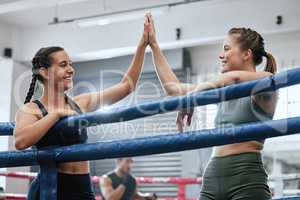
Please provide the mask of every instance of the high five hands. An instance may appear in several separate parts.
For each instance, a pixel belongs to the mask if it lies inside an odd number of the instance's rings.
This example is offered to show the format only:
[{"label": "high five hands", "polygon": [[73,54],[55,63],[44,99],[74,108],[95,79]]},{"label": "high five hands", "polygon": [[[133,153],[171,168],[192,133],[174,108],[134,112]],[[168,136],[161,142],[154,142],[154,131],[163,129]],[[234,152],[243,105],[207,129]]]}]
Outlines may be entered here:
[{"label": "high five hands", "polygon": [[[153,19],[151,13],[146,13],[145,16],[144,27],[143,40],[147,47],[148,44],[151,47],[152,51],[156,51],[153,49],[159,49],[158,41],[157,41],[155,28]],[[176,121],[177,129],[182,133],[185,126],[190,126],[191,124],[192,118],[194,111],[194,109],[192,108],[185,108],[187,109],[182,109],[179,111],[178,112]],[[161,66],[156,66],[159,67]]]},{"label": "high five hands", "polygon": [[144,25],[144,29],[141,41],[140,42],[142,45],[146,47],[147,45],[151,45],[149,46],[152,47],[158,44],[156,39],[156,35],[154,27],[153,19],[151,13],[147,13],[145,14]]}]

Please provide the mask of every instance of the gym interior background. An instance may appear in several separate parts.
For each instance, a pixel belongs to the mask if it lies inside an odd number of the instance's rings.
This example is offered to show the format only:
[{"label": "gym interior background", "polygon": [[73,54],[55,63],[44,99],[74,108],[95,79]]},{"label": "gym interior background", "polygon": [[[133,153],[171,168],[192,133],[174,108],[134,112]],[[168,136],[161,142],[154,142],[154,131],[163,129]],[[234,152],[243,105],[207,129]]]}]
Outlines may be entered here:
[{"label": "gym interior background", "polygon": [[[229,28],[242,26],[254,28],[265,37],[266,49],[276,57],[279,71],[300,66],[300,0],[294,0],[105,0],[0,0],[0,92],[0,121],[14,121],[15,114],[25,97],[31,78],[31,68],[30,61],[37,50],[41,47],[54,45],[64,47],[74,62],[76,73],[72,95],[88,90],[98,90],[109,86],[119,81],[123,72],[127,69],[143,29],[143,13],[151,9],[154,17],[159,42],[169,62],[181,80],[193,83],[199,83],[208,79],[219,72],[220,66],[218,55],[222,48],[222,42]],[[265,144],[263,155],[265,165],[270,177],[282,177],[282,175],[293,175],[298,178],[284,180],[280,178],[270,179],[270,184],[276,196],[300,195],[300,134],[272,139],[268,139]],[[133,174],[137,176],[164,177],[200,177],[211,154],[211,148],[205,149],[134,158]],[[169,134],[176,133],[175,118],[175,112],[132,121],[118,123],[92,128],[89,141],[108,140],[140,137],[157,134]],[[142,77],[136,92],[117,105],[129,105],[141,102],[165,98],[154,70],[150,50],[146,56]],[[299,85],[280,90],[279,102],[276,110],[275,119],[300,116],[300,104]],[[198,108],[190,130],[213,127],[213,119],[217,106],[211,105]],[[8,193],[26,193],[29,181],[0,177],[0,185]],[[178,189],[176,185],[158,184],[144,184],[140,186],[141,191],[157,192],[161,196],[176,197]],[[113,169],[114,160],[91,161],[91,175],[101,175]],[[1,151],[14,150],[13,137],[1,137],[0,144]],[[189,185],[186,190],[187,198],[196,198],[200,189],[200,185]],[[35,168],[18,168],[0,169],[4,171],[20,171],[29,172]],[[104,15],[112,18],[111,23],[98,23]]]}]

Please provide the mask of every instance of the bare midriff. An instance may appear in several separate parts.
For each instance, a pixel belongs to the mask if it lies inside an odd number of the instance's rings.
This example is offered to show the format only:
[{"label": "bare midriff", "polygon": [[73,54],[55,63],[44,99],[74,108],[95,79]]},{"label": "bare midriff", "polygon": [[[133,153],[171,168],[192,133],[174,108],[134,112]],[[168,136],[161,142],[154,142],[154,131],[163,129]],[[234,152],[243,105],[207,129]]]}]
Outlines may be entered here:
[{"label": "bare midriff", "polygon": [[[89,161],[78,161],[80,162],[76,162],[60,163],[58,166],[58,172],[68,174],[88,174],[89,172]],[[36,116],[40,119],[43,117],[42,113],[40,113]],[[66,105],[70,108],[71,109],[70,105]]]},{"label": "bare midriff", "polygon": [[63,163],[59,164],[58,169],[58,170],[60,173],[71,174],[88,174],[89,172],[89,162],[87,161],[82,161],[78,162],[73,162]]},{"label": "bare midriff", "polygon": [[242,153],[253,152],[260,153],[263,148],[263,144],[257,141],[248,141],[250,142],[245,142],[232,144],[214,147],[213,153],[212,156],[215,157],[220,157],[238,154]]}]

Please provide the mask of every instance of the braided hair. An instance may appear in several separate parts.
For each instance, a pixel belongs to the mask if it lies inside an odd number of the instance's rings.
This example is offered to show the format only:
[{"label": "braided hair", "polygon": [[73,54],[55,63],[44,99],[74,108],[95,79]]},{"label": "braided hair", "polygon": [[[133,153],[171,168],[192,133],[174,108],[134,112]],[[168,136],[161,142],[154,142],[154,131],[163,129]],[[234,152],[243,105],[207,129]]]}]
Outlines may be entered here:
[{"label": "braided hair", "polygon": [[65,50],[63,48],[53,46],[55,47],[48,47],[42,48],[37,52],[32,60],[32,78],[29,89],[26,96],[24,103],[24,104],[29,103],[34,93],[35,87],[37,80],[38,80],[41,82],[43,82],[43,78],[42,77],[39,73],[39,69],[43,67],[46,68],[50,67],[52,64],[51,54],[55,52],[61,51]]},{"label": "braided hair", "polygon": [[276,73],[277,69],[275,58],[269,53],[265,51],[264,44],[264,40],[262,36],[257,32],[249,28],[233,28],[229,30],[228,34],[230,35],[234,35],[236,40],[239,44],[241,49],[244,50],[251,49],[253,56],[253,62],[256,66],[262,63],[263,57],[266,57],[267,61],[264,70],[272,73]]}]

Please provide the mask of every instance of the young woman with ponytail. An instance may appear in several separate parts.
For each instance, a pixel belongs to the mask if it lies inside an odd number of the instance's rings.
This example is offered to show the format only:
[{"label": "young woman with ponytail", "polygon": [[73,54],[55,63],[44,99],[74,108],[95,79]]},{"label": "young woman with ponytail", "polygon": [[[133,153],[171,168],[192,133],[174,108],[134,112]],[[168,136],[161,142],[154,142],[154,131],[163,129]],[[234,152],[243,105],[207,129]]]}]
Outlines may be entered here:
[{"label": "young woman with ponytail", "polygon": [[[136,87],[142,68],[144,59],[145,49],[148,44],[148,35],[149,23],[145,19],[144,31],[131,64],[120,82],[114,86],[105,90],[97,92],[81,94],[72,98],[68,97],[66,93],[73,85],[72,77],[76,74],[68,55],[64,49],[60,47],[48,47],[40,49],[33,58],[32,63],[32,80],[24,104],[19,110],[16,115],[16,126],[14,131],[15,145],[16,149],[25,149],[29,147],[34,146],[39,149],[44,147],[77,144],[87,142],[87,133],[86,129],[76,132],[72,137],[64,138],[62,134],[58,133],[49,132],[49,130],[61,117],[93,111],[97,109],[102,105],[106,105],[114,103],[122,99],[131,93]],[[94,200],[95,198],[92,190],[89,172],[89,165],[87,161],[82,162],[60,163],[58,166],[58,184],[57,192],[58,200]],[[31,185],[28,200],[35,200],[39,199],[39,176]],[[31,101],[37,80],[43,84],[43,93],[40,99]]]},{"label": "young woman with ponytail", "polygon": [[[193,91],[205,90],[209,89],[261,78],[272,75],[277,71],[275,59],[271,54],[266,52],[264,46],[264,40],[260,34],[253,30],[248,28],[232,28],[228,33],[223,45],[223,49],[219,56],[222,66],[220,75],[210,81],[194,85],[181,83],[171,69],[158,44],[155,33],[152,17],[148,15],[151,26],[149,37],[150,44],[152,51],[154,64],[162,85],[168,95],[181,95]],[[200,197],[201,200],[267,200],[272,198],[267,183],[267,175],[263,166],[261,158],[261,153],[264,141],[260,140],[251,141],[215,147],[211,158],[206,168],[203,178],[203,182]],[[238,124],[261,121],[272,120],[277,102],[277,94],[273,92],[223,102],[218,104],[217,114],[215,118],[215,126],[220,128],[225,127],[231,127]],[[190,110],[180,111],[177,117],[177,126],[181,132],[186,121],[188,126],[191,122],[193,111],[191,108]],[[266,60],[266,66],[264,71],[257,71],[256,66],[262,63],[264,57]]]}]

